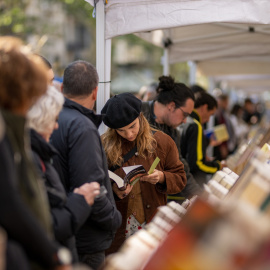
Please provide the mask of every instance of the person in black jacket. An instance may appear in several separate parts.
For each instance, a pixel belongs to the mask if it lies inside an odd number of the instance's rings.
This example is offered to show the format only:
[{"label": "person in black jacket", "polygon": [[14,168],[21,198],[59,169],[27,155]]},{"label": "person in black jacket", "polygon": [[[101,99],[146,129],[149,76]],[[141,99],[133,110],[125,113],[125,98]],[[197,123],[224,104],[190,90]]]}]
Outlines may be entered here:
[{"label": "person in black jacket", "polygon": [[190,172],[189,166],[185,159],[181,156],[180,141],[180,132],[176,127],[185,122],[187,115],[192,112],[194,105],[194,95],[188,87],[180,83],[175,83],[172,77],[168,76],[162,76],[159,78],[160,82],[157,89],[158,95],[156,99],[152,101],[142,103],[142,112],[148,121],[152,126],[161,130],[172,138],[176,143],[179,153],[179,157],[183,164],[187,179],[187,183],[183,191],[177,194],[168,196],[168,200],[174,200],[180,203],[186,198],[190,199],[192,197],[200,194],[202,190],[197,183]]},{"label": "person in black jacket", "polygon": [[54,129],[58,128],[57,118],[62,108],[64,101],[63,95],[51,86],[47,91],[31,108],[27,115],[28,119],[28,124],[31,129],[31,145],[35,162],[40,174],[44,180],[46,186],[53,219],[54,232],[56,240],[60,243],[68,247],[72,252],[74,262],[78,261],[74,238],[73,237],[80,227],[87,219],[91,211],[91,206],[94,202],[95,196],[99,194],[99,185],[97,182],[87,183],[76,189],[66,197],[65,190],[57,173],[52,164],[53,155],[57,155],[56,149],[49,143],[49,139]]},{"label": "person in black jacket", "polygon": [[53,132],[51,139],[52,143],[59,153],[54,160],[54,165],[59,173],[61,180],[65,187],[67,193],[71,192],[76,188],[85,183],[95,181],[104,186],[107,190],[107,194],[95,201],[89,218],[81,228],[76,235],[76,243],[80,261],[87,264],[95,270],[101,265],[105,258],[105,250],[109,248],[112,242],[115,233],[121,224],[121,215],[116,207],[108,174],[107,161],[101,142],[98,128],[103,118],[92,111],[97,95],[98,75],[96,70],[90,63],[83,61],[75,61],[65,68],[62,88],[65,98],[64,106],[59,116],[59,128]]},{"label": "person in black jacket", "polygon": [[[38,176],[35,169],[30,155],[29,142],[29,137],[25,130],[26,122],[26,114],[31,105],[46,91],[48,82],[46,72],[31,53],[27,53],[26,46],[25,48],[19,39],[8,37],[0,37],[0,109],[3,121],[4,130],[0,140],[0,226],[3,227],[7,234],[7,239],[9,243],[16,243],[16,246],[21,248],[25,255],[24,259],[29,263],[31,269],[57,269],[66,270],[70,269],[70,261],[63,261],[62,255],[64,250],[54,241],[52,233],[50,213],[46,193]],[[14,257],[18,250],[16,247],[16,252],[10,257],[8,252],[6,269],[26,269],[27,266],[20,261],[18,256]],[[61,255],[59,252],[61,248]]]},{"label": "person in black jacket", "polygon": [[221,162],[217,160],[210,160],[206,155],[206,149],[210,142],[206,137],[204,133],[203,125],[209,121],[210,116],[214,114],[217,108],[217,102],[215,98],[209,94],[205,92],[200,92],[196,94],[194,110],[188,118],[186,123],[181,127],[181,149],[183,157],[186,159],[190,167],[191,172],[194,176],[199,185],[203,186],[203,184],[207,182],[207,174],[214,174],[218,170],[222,169],[225,165],[225,161]]}]

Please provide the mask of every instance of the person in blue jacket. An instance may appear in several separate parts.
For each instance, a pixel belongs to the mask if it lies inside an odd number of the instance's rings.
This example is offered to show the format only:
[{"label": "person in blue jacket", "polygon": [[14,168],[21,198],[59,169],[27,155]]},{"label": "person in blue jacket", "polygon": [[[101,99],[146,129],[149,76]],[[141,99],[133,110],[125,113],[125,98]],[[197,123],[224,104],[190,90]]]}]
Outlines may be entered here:
[{"label": "person in blue jacket", "polygon": [[76,235],[76,244],[80,261],[87,264],[95,270],[104,262],[105,256],[105,250],[110,247],[116,231],[121,224],[122,220],[121,214],[116,207],[108,174],[107,161],[98,130],[98,128],[102,121],[102,116],[95,114],[92,110],[96,100],[98,88],[98,75],[96,70],[93,65],[85,61],[76,61],[67,66],[64,72],[62,90],[65,97],[65,102],[58,121],[59,128],[52,133],[51,142],[57,150],[59,154],[54,159],[54,165],[58,172],[68,194],[80,186],[85,183],[97,182],[107,189],[107,194],[96,200],[92,207],[92,211],[88,219],[80,229]]}]

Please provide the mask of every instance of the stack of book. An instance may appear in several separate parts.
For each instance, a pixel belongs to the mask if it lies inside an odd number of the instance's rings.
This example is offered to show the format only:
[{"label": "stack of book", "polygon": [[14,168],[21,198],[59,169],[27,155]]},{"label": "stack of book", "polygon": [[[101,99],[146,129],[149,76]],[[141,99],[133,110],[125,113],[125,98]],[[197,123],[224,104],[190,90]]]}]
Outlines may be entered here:
[{"label": "stack of book", "polygon": [[202,195],[192,200],[186,200],[180,205],[175,202],[171,202],[165,206],[159,208],[151,222],[143,229],[126,240],[119,252],[108,257],[104,266],[104,270],[183,270],[263,270],[270,269],[270,258],[269,254],[270,246],[270,183],[269,164],[265,161],[269,160],[268,145],[264,145],[270,141],[270,131],[260,130],[250,142],[246,144],[246,148],[238,158],[242,163],[245,158],[245,164],[239,174],[230,168],[224,168],[213,175],[212,179],[208,182]]}]

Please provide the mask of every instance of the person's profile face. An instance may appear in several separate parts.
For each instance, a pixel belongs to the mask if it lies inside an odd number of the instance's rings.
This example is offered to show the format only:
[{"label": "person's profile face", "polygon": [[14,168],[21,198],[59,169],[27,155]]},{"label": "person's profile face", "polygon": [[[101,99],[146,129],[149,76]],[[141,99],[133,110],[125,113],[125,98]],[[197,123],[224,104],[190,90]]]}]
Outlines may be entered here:
[{"label": "person's profile face", "polygon": [[133,141],[136,140],[137,136],[139,132],[140,127],[140,123],[139,118],[136,118],[133,122],[126,126],[118,129],[116,129],[116,131],[120,136],[129,141]]},{"label": "person's profile face", "polygon": [[179,107],[174,106],[174,109],[170,110],[169,111],[167,119],[167,125],[171,127],[175,128],[181,124],[186,122],[187,116],[189,116],[192,112],[194,108],[194,101],[191,99],[187,99],[186,103],[183,106]]},{"label": "person's profile face", "polygon": [[216,110],[216,108],[214,108],[210,110],[208,110],[208,105],[203,112],[201,116],[201,124],[204,124],[208,122],[211,116],[215,114]]},{"label": "person's profile face", "polygon": [[47,126],[46,131],[45,131],[41,134],[46,141],[49,142],[49,140],[54,130],[57,130],[59,126],[58,123],[58,119],[59,115],[58,115],[53,119],[55,120],[52,120],[50,124]]},{"label": "person's profile face", "polygon": [[54,75],[54,73],[52,69],[49,69],[47,73],[49,84],[49,85],[53,85]]}]

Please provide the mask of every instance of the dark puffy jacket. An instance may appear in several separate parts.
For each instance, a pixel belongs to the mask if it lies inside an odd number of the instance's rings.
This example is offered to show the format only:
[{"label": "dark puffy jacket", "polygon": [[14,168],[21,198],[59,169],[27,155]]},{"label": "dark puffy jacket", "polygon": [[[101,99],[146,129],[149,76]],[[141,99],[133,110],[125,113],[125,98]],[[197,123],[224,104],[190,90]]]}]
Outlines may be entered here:
[{"label": "dark puffy jacket", "polygon": [[87,220],[78,232],[76,236],[76,241],[78,253],[87,254],[103,251],[110,247],[112,240],[117,229],[121,224],[121,214],[116,208],[110,181],[108,174],[107,162],[105,154],[97,128],[102,121],[102,117],[96,115],[90,110],[66,98],[64,107],[59,116],[59,128],[52,134],[51,141],[54,146],[60,154],[54,160],[54,165],[58,172],[68,194],[69,193],[86,182],[91,182],[95,181],[105,186],[108,192],[106,195],[96,200],[92,208],[92,212]]},{"label": "dark puffy jacket", "polygon": [[62,244],[68,247],[72,251],[75,262],[77,258],[76,247],[71,244],[76,242],[69,238],[72,238],[78,230],[84,223],[88,217],[91,211],[91,207],[87,203],[82,195],[72,193],[71,192],[67,198],[65,191],[58,174],[52,164],[52,159],[57,153],[56,149],[45,141],[38,133],[31,129],[31,146],[34,156],[34,160],[44,181],[46,186],[53,219],[53,223],[55,238]]},{"label": "dark puffy jacket", "polygon": [[[43,220],[37,216],[35,212],[27,203],[26,197],[42,212],[42,208],[46,206],[41,199],[42,193],[41,187],[42,183],[39,179],[30,177],[36,175],[34,172],[34,167],[30,162],[30,157],[26,154],[30,150],[25,146],[24,142],[28,142],[28,138],[24,131],[25,120],[21,117],[9,114],[6,111],[5,116],[7,132],[3,140],[0,140],[0,225],[7,231],[8,242],[11,240],[17,242],[23,249],[30,260],[35,262],[39,266],[38,269],[42,268],[53,268],[54,263],[54,256],[58,247],[49,237],[45,232]],[[13,260],[19,260],[18,256]]]}]

